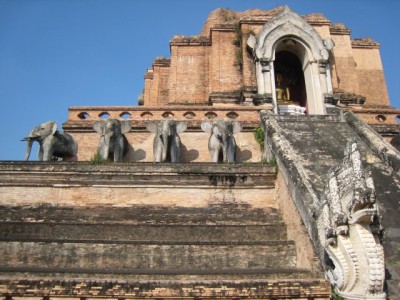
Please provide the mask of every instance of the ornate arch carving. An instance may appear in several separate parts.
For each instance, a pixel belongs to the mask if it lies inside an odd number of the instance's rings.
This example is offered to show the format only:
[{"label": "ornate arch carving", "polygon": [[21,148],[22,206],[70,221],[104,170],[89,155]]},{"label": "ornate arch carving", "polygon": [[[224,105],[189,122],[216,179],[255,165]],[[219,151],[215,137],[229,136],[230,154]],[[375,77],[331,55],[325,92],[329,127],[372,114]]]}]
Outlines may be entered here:
[{"label": "ornate arch carving", "polygon": [[306,49],[307,49],[310,61],[327,61],[329,57],[329,52],[333,47],[333,41],[330,39],[323,40],[315,29],[300,16],[291,10],[289,7],[285,6],[284,10],[276,16],[271,19],[260,31],[256,39],[254,50],[256,58],[268,61],[274,60],[275,50],[277,43],[285,37],[293,37],[303,42]]},{"label": "ornate arch carving", "polygon": [[[248,46],[252,48],[256,66],[257,86],[258,93],[271,96],[274,109],[274,113],[279,114],[279,109],[276,97],[275,76],[274,64],[276,51],[285,40],[291,40],[299,42],[296,47],[297,55],[303,65],[307,97],[307,105],[306,109],[309,114],[326,114],[325,100],[332,92],[332,85],[328,60],[329,58],[329,51],[333,48],[334,44],[331,38],[323,40],[317,31],[300,16],[291,10],[287,5],[281,12],[264,25],[257,36],[250,35],[247,42]],[[290,113],[296,113],[293,109]]]}]

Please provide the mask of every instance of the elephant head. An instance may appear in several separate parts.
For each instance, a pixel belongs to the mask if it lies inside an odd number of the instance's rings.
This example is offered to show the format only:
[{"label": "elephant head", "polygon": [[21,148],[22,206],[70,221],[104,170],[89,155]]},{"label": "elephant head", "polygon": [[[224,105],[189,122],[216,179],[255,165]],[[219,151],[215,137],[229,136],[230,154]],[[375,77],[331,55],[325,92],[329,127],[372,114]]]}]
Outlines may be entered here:
[{"label": "elephant head", "polygon": [[29,135],[21,141],[27,141],[27,148],[26,153],[25,160],[28,160],[30,155],[32,145],[35,141],[39,143],[38,161],[50,161],[55,159],[57,160],[61,159],[63,160],[76,158],[77,152],[77,145],[71,135],[65,133],[60,133],[57,129],[57,123],[53,121],[49,121],[36,127],[30,131]]},{"label": "elephant head", "polygon": [[155,134],[153,145],[153,151],[155,162],[164,162],[168,161],[173,162],[179,162],[180,158],[180,142],[179,133],[184,132],[187,128],[187,124],[183,122],[176,122],[171,119],[168,119],[157,122],[150,122],[146,124],[146,128],[151,132]]},{"label": "elephant head", "polygon": [[129,132],[132,127],[131,123],[127,121],[122,122],[118,120],[114,119],[108,119],[106,120],[100,120],[94,123],[93,129],[101,135],[98,146],[98,152],[100,156],[103,160],[107,160],[111,159],[114,161],[122,161],[123,156],[128,150],[128,142],[124,134],[125,133]]},{"label": "elephant head", "polygon": [[236,160],[236,143],[233,134],[239,133],[242,129],[240,122],[234,121],[236,122],[227,121],[220,119],[214,122],[206,121],[201,122],[201,128],[204,132],[212,134],[210,135],[208,146],[212,162],[223,162],[234,163]]}]

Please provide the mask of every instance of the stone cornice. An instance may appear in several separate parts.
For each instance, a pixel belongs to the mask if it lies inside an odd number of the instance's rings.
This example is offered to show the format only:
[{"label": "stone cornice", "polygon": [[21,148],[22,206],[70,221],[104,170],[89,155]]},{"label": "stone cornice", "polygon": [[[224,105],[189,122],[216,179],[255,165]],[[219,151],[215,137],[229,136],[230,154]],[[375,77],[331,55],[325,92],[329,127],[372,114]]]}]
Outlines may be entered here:
[{"label": "stone cornice", "polygon": [[351,40],[352,48],[361,48],[374,49],[378,49],[380,48],[380,44],[372,39],[372,38],[367,37],[365,38],[353,39]]},{"label": "stone cornice", "polygon": [[344,24],[339,23],[331,25],[330,30],[330,34],[333,35],[350,35],[351,31],[348,27],[347,29]]},{"label": "stone cornice", "polygon": [[252,188],[259,186],[274,187],[276,176],[275,168],[259,164],[234,164],[196,163],[173,163],[115,163],[93,164],[89,162],[33,162],[11,161],[9,162],[0,162],[0,186],[66,187],[105,186],[113,187],[117,186],[122,187],[127,186],[131,187],[162,186],[173,188],[177,186],[193,187],[198,186],[207,186],[211,188],[218,186],[225,186],[245,188]]},{"label": "stone cornice", "polygon": [[367,107],[363,106],[365,107],[346,107],[342,109],[345,111],[351,111],[357,114],[359,113],[372,114],[377,114],[381,113],[386,114],[399,114],[400,116],[400,109],[393,108],[389,107]]},{"label": "stone cornice", "polygon": [[321,26],[322,25],[329,25],[331,24],[330,20],[320,13],[315,13],[311,14],[305,15],[302,17],[311,25]]},{"label": "stone cornice", "polygon": [[162,57],[160,57],[156,58],[153,62],[153,66],[160,66],[169,67],[170,65],[171,59]]},{"label": "stone cornice", "polygon": [[144,76],[144,79],[153,79],[154,74],[153,74],[152,70],[151,72],[149,71],[147,71]]},{"label": "stone cornice", "polygon": [[210,40],[208,37],[200,36],[189,36],[191,37],[185,36],[174,36],[173,39],[170,40],[170,46],[176,46],[180,45],[180,46],[184,45],[197,46],[209,46],[210,44]]}]

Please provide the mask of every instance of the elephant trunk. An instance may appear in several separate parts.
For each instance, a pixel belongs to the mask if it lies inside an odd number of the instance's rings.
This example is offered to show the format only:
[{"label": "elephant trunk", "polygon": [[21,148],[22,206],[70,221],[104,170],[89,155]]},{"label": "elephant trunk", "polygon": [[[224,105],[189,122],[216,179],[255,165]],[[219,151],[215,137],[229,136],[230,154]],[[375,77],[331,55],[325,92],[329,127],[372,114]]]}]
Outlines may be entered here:
[{"label": "elephant trunk", "polygon": [[162,133],[160,137],[163,145],[162,152],[162,157],[161,161],[164,162],[167,160],[167,155],[169,144],[168,146],[168,141],[169,137],[168,133]]},{"label": "elephant trunk", "polygon": [[227,162],[228,158],[228,150],[229,152],[228,146],[229,148],[228,141],[229,143],[228,138],[229,140],[228,134],[224,132],[221,137],[222,145],[223,162]]},{"label": "elephant trunk", "polygon": [[110,151],[110,149],[111,139],[113,135],[112,131],[111,133],[106,133],[108,134],[103,135],[103,144],[101,148],[100,146],[100,155],[103,160],[108,160],[109,155]]},{"label": "elephant trunk", "polygon": [[29,160],[30,155],[31,151],[32,145],[34,141],[32,138],[27,137],[27,138],[22,139],[26,141],[27,141],[27,146],[25,158],[26,161]]}]

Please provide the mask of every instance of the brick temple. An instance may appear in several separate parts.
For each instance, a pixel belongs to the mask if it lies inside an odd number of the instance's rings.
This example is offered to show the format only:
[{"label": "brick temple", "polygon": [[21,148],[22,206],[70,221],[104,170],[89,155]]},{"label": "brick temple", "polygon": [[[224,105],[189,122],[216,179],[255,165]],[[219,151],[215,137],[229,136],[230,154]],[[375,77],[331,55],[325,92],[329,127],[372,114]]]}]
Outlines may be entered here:
[{"label": "brick temple", "polygon": [[[379,51],[379,43],[369,38],[354,39],[344,24],[334,24],[322,14],[299,15],[286,6],[270,10],[250,10],[242,12],[220,9],[211,12],[198,36],[173,36],[170,42],[170,58],[157,57],[144,75],[144,87],[139,106],[70,107],[67,121],[61,126],[79,145],[75,161],[0,162],[0,292],[5,299],[241,299],[330,299],[331,295],[349,299],[398,299],[400,292],[399,241],[400,154],[394,141],[398,139],[400,110],[391,107]],[[94,161],[101,136],[95,128],[100,120],[114,119],[131,124],[124,136],[127,145],[121,162]],[[218,119],[241,125],[240,132],[234,133],[235,163],[217,163],[210,160],[209,145],[210,133],[204,132],[204,121],[214,125]],[[185,130],[179,133],[180,162],[155,162],[155,134],[149,131],[150,123],[159,124],[163,119],[185,124]],[[262,138],[255,138],[255,131],[262,132]]]}]

